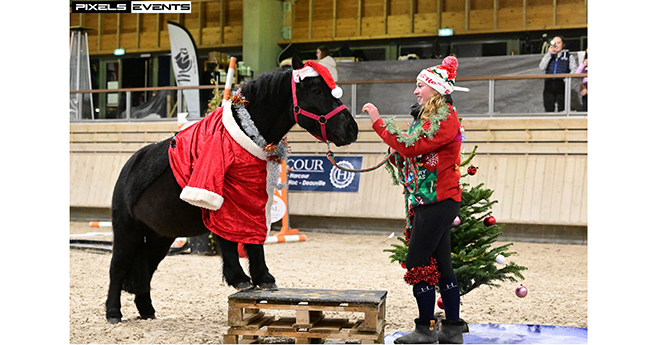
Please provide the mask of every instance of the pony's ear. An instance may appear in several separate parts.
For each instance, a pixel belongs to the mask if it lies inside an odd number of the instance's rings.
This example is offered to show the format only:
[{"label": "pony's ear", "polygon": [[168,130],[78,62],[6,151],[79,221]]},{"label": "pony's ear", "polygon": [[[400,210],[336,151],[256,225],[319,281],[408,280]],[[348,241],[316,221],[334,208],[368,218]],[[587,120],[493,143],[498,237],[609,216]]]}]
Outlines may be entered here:
[{"label": "pony's ear", "polygon": [[294,70],[301,69],[304,65],[300,58],[296,55],[293,55],[292,60],[292,67]]}]

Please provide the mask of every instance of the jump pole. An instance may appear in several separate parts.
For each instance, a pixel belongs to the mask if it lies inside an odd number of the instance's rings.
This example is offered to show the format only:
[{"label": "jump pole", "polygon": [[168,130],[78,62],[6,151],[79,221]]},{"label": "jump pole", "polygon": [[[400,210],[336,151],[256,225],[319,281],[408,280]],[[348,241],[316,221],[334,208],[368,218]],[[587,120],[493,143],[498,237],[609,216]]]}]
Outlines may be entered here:
[{"label": "jump pole", "polygon": [[265,244],[272,243],[294,242],[305,241],[307,237],[303,234],[287,235],[285,235],[278,234],[273,236],[268,236],[266,239]]},{"label": "jump pole", "polygon": [[108,227],[112,227],[112,223],[108,221],[92,221],[89,223],[90,227],[95,228]]},{"label": "jump pole", "polygon": [[237,61],[236,57],[231,57],[228,69],[227,74],[224,91],[222,99],[222,104],[224,105],[229,99],[232,87],[232,84],[234,80],[234,77],[236,65],[236,61]]},{"label": "jump pole", "polygon": [[[230,63],[228,68],[227,77],[223,94],[221,105],[224,105],[229,98],[234,77],[236,64],[236,57],[230,57]],[[189,122],[187,118],[188,113],[177,113],[177,120],[178,124],[177,126],[177,130],[183,130],[184,128],[197,121]]]},{"label": "jump pole", "polygon": [[[284,187],[279,192],[282,199],[285,203],[285,213],[282,219],[282,226],[280,232],[275,236],[282,236],[293,235],[298,234],[299,230],[297,229],[292,229],[289,224],[289,215],[288,208],[289,210],[288,201],[288,188]],[[283,184],[286,186],[288,177],[288,170],[286,161],[283,161],[281,165],[280,178]],[[301,240],[304,241],[306,238]]]}]

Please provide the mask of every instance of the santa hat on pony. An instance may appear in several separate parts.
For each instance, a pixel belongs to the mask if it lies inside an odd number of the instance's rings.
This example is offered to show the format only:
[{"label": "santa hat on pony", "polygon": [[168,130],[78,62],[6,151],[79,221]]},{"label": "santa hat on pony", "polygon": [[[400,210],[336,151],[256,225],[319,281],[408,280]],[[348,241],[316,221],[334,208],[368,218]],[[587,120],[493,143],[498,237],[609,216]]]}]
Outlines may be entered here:
[{"label": "santa hat on pony", "polygon": [[444,58],[442,64],[427,68],[421,71],[417,77],[417,79],[425,83],[438,92],[445,95],[450,94],[454,91],[460,91],[469,92],[468,88],[455,86],[455,80],[457,73],[458,62],[455,56],[449,56]]},{"label": "santa hat on pony", "polygon": [[325,82],[329,87],[332,90],[331,93],[335,98],[339,99],[343,94],[343,90],[335,84],[335,82],[328,68],[314,61],[308,60],[301,69],[293,70],[293,77],[295,82],[297,83],[301,81],[307,77],[312,77],[321,76]]}]

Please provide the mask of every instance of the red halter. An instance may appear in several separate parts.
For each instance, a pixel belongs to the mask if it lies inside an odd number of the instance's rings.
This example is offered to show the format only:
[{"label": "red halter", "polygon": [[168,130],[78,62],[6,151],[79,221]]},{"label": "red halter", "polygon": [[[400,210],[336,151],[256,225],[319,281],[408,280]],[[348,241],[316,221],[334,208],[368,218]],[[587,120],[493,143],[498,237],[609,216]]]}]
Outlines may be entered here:
[{"label": "red halter", "polygon": [[296,84],[293,75],[291,80],[292,84],[293,102],[294,116],[295,122],[298,123],[298,114],[300,114],[316,121],[320,123],[322,137],[318,137],[316,134],[310,133],[317,139],[327,143],[328,141],[326,133],[326,122],[332,117],[341,111],[348,108],[344,105],[340,105],[330,112],[324,115],[317,115],[303,109],[298,106],[296,91]]}]

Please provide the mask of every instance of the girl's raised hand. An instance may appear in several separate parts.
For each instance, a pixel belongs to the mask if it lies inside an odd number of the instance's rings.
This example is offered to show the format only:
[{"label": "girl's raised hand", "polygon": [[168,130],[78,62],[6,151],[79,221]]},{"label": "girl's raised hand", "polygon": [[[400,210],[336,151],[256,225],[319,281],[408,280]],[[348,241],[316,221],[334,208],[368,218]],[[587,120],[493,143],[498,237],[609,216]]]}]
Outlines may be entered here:
[{"label": "girl's raised hand", "polygon": [[371,103],[366,103],[362,108],[362,113],[366,112],[370,115],[369,116],[372,123],[376,122],[376,120],[380,119],[380,115],[377,107]]}]

